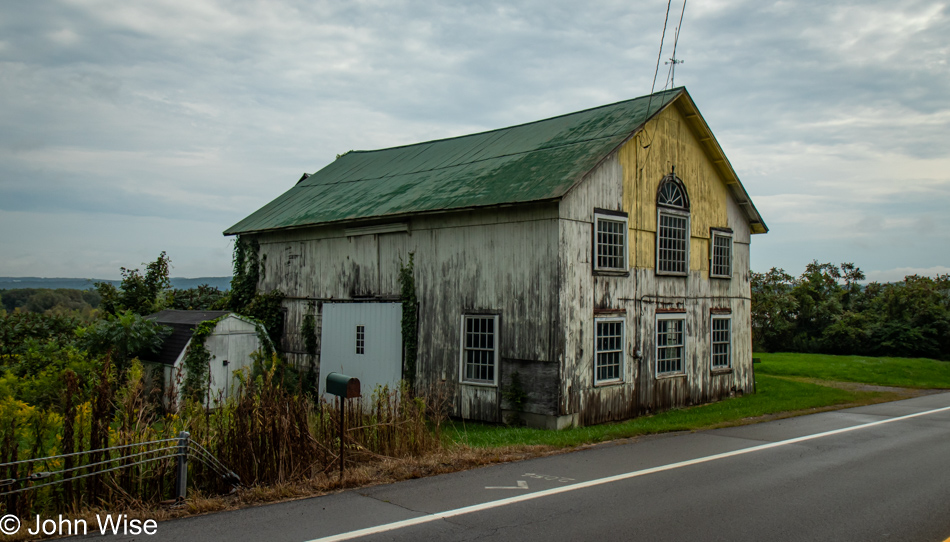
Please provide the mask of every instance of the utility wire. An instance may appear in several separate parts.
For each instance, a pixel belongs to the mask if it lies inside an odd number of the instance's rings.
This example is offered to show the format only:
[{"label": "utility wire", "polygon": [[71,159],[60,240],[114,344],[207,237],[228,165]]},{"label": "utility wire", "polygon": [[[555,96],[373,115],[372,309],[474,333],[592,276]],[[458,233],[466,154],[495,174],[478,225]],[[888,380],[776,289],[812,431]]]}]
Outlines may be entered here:
[{"label": "utility wire", "polygon": [[[665,33],[667,28],[669,12],[672,0],[668,0],[668,1],[661,39],[653,82],[651,86],[651,99],[655,89],[655,85],[662,54],[663,45],[665,40]],[[649,114],[649,101],[647,111]]]},{"label": "utility wire", "polygon": [[[664,22],[655,70],[653,81],[644,118],[649,120],[655,89],[655,85],[662,54],[663,45],[665,40],[665,34],[667,27],[670,8],[672,0],[668,0]],[[652,136],[650,142],[646,147],[651,147],[647,152],[649,156],[649,153],[652,148]],[[644,124],[644,132],[646,132],[646,124]]]},{"label": "utility wire", "polygon": [[[687,0],[684,0],[679,21],[674,34],[674,45],[672,55],[670,61],[670,69],[668,73],[670,87],[674,86],[675,68],[677,62],[676,57],[676,51],[684,14]],[[664,88],[666,88],[665,84]]]}]

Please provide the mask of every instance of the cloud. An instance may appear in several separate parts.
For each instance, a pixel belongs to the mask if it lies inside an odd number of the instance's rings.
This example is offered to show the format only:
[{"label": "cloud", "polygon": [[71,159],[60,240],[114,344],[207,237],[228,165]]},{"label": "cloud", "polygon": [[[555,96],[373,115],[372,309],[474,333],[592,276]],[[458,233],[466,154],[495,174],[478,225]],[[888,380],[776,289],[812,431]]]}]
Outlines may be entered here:
[{"label": "cloud", "polygon": [[[164,242],[176,262],[203,275],[228,272],[230,257],[212,263],[187,243],[199,238],[217,248],[221,231],[288,189],[302,173],[316,171],[345,151],[399,145],[527,122],[641,95],[650,91],[665,7],[608,0],[586,3],[532,0],[469,3],[363,0],[343,3],[322,1],[162,0],[140,3],[111,0],[63,0],[0,6],[0,224],[45,224],[25,242],[5,234],[3,253],[19,255],[0,261],[0,274],[46,274],[57,267],[63,247],[95,246],[74,224],[84,216],[87,230],[100,221],[117,231],[105,235],[116,248],[73,252],[69,268],[80,274],[154,259],[159,243],[149,242],[147,253],[129,252],[140,236]],[[950,165],[945,142],[950,140],[950,39],[950,18],[946,1],[871,1],[830,4],[813,0],[762,2],[717,0],[688,4],[677,48],[676,84],[688,87],[772,231],[753,240],[753,268],[800,267],[812,259],[850,259],[868,268],[933,267],[950,251],[945,209],[950,202]],[[679,13],[674,5],[661,60],[670,58]],[[661,65],[658,87],[665,84],[666,66]]]},{"label": "cloud", "polygon": [[868,281],[879,282],[879,283],[903,281],[906,276],[916,275],[930,277],[937,277],[935,276],[950,274],[950,267],[944,266],[932,266],[934,267],[923,268],[905,267],[883,270],[875,270],[866,272],[866,277]]}]

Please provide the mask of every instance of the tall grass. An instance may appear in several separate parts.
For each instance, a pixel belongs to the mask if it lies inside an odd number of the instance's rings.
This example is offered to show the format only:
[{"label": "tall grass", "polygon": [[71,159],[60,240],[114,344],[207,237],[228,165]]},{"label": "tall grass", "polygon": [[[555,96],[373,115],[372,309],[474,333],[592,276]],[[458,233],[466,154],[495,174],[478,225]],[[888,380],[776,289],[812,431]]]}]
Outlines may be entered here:
[{"label": "tall grass", "polygon": [[[146,389],[141,367],[134,363],[123,386],[114,391],[108,384],[109,366],[105,366],[90,401],[74,405],[75,381],[67,378],[61,413],[43,411],[9,398],[0,403],[0,464],[23,460],[121,446],[125,448],[5,467],[0,478],[21,479],[35,473],[90,466],[90,470],[75,470],[65,483],[8,495],[0,504],[0,514],[13,513],[25,518],[31,514],[74,513],[97,508],[115,509],[148,507],[174,498],[175,459],[170,457],[134,466],[141,453],[178,444],[174,441],[154,445],[148,442],[175,438],[182,430],[234,472],[245,486],[261,486],[333,479],[339,464],[341,408],[346,410],[343,443],[347,468],[388,458],[416,457],[443,449],[438,431],[446,410],[437,394],[433,400],[410,396],[407,389],[379,388],[367,399],[327,402],[282,385],[272,360],[256,378],[243,374],[240,393],[214,410],[194,402],[184,404],[176,413],[162,413],[152,391]],[[189,461],[189,490],[207,494],[228,491],[230,481],[208,462],[196,456]],[[62,474],[42,480],[21,482],[0,489],[6,491],[66,478]],[[99,467],[128,467],[95,476],[77,477],[97,469],[93,463],[104,463]]]}]

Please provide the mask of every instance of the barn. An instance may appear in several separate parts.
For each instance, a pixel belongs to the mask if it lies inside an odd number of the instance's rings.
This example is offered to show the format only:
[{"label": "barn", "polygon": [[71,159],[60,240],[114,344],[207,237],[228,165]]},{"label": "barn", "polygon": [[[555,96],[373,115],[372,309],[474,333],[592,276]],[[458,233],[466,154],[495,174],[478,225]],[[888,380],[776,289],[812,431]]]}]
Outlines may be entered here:
[{"label": "barn", "polygon": [[[749,248],[751,235],[769,230],[686,89],[677,89],[525,124],[453,138],[377,150],[348,152],[224,232],[255,246],[262,268],[259,291],[281,290],[286,296],[283,348],[299,366],[316,358],[322,377],[329,370],[368,375],[363,388],[409,376],[418,390],[440,385],[451,392],[454,414],[467,420],[502,421],[513,408],[529,425],[554,428],[618,420],[666,409],[708,402],[752,391]],[[399,273],[411,256],[417,301],[417,361],[411,375],[403,364]],[[307,356],[303,338],[309,332],[319,337],[317,356]],[[304,322],[313,322],[316,330],[301,329]]]}]

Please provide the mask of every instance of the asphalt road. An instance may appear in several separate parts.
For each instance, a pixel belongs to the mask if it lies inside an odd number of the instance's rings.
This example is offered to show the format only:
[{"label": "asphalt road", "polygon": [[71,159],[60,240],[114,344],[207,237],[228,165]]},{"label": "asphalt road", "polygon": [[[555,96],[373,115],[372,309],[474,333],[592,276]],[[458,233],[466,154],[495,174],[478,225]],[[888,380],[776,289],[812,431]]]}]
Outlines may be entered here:
[{"label": "asphalt road", "polygon": [[565,540],[740,540],[945,541],[950,537],[950,392],[896,402],[739,427],[610,443],[581,451],[291,502],[160,523],[155,536],[89,536],[98,540],[306,542],[316,540],[521,540],[551,542]]}]

